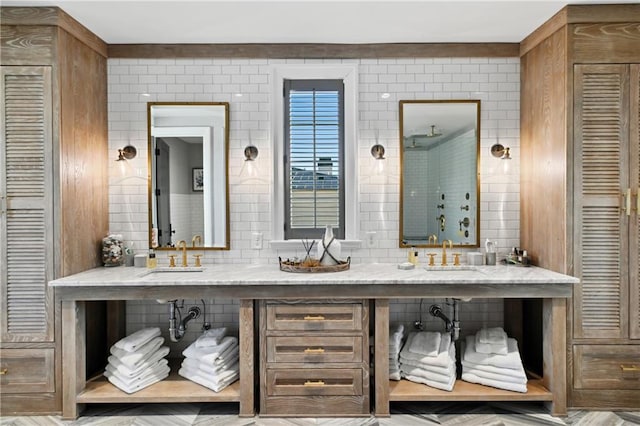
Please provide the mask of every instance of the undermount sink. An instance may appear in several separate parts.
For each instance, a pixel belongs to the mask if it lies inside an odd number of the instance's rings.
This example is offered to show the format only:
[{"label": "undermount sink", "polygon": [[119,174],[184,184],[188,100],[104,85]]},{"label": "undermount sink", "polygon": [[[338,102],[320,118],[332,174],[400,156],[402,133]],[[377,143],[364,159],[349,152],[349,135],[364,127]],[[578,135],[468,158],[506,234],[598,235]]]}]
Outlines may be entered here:
[{"label": "undermount sink", "polygon": [[169,273],[169,274],[182,272],[183,273],[190,272],[188,273],[195,272],[203,272],[205,268],[203,267],[192,267],[186,266],[188,267],[160,267],[152,269],[147,269],[137,276],[142,277],[150,275],[162,274]]},{"label": "undermount sink", "polygon": [[425,266],[424,269],[428,271],[439,272],[443,272],[466,271],[479,271],[476,266],[468,265],[456,265],[458,266],[450,265],[443,266],[441,265],[437,265],[435,266]]}]

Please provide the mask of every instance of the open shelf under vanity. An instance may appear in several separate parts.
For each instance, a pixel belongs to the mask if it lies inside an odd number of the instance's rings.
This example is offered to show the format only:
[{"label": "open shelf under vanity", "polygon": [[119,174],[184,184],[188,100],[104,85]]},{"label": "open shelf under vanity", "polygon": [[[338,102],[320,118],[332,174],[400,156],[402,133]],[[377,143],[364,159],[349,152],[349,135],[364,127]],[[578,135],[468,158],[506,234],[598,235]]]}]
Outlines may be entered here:
[{"label": "open shelf under vanity", "polygon": [[205,387],[184,378],[177,374],[179,367],[179,360],[170,360],[171,372],[167,378],[132,394],[127,393],[119,389],[108,381],[102,374],[96,376],[87,381],[84,389],[77,396],[77,403],[180,403],[203,402],[240,402],[240,382],[236,381],[221,391],[215,392]]},{"label": "open shelf under vanity", "polygon": [[421,384],[405,380],[395,381],[389,380],[389,400],[392,401],[553,401],[553,394],[543,384],[541,379],[530,379],[527,385],[527,393],[522,393],[498,389],[482,385],[466,382],[461,380],[457,380],[452,391],[450,392],[437,389]]}]

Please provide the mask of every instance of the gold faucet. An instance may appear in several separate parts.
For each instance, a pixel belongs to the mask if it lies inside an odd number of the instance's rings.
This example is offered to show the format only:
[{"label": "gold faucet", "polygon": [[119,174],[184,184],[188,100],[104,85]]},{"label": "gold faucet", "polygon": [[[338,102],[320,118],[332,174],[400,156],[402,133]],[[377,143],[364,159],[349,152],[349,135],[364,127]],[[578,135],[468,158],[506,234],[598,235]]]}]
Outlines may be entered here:
[{"label": "gold faucet", "polygon": [[447,258],[446,249],[447,241],[449,244],[449,248],[452,249],[452,241],[450,240],[443,240],[442,253],[442,261],[441,265],[443,266],[447,266]]},{"label": "gold faucet", "polygon": [[192,247],[195,248],[196,246],[196,240],[200,246],[202,243],[202,237],[199,235],[194,235],[194,236],[192,239]]},{"label": "gold faucet", "polygon": [[187,259],[187,244],[185,240],[179,240],[177,244],[177,249],[178,251],[182,249],[182,264],[183,268],[188,266]]},{"label": "gold faucet", "polygon": [[436,245],[437,245],[437,241],[438,239],[437,235],[433,234],[428,236],[428,242],[430,245],[432,240],[433,240],[433,244]]}]

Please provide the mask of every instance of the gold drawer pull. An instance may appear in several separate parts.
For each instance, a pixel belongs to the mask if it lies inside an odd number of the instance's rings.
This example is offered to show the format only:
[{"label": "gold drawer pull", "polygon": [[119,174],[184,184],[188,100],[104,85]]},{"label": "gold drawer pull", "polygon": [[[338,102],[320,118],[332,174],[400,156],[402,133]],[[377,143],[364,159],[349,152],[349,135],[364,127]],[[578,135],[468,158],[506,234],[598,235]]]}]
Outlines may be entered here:
[{"label": "gold drawer pull", "polygon": [[8,369],[6,368],[2,368],[4,369],[0,370],[0,375],[6,375],[8,373]]},{"label": "gold drawer pull", "polygon": [[303,351],[307,354],[321,354],[325,352],[324,348],[307,348]]},{"label": "gold drawer pull", "polygon": [[636,380],[640,379],[640,368],[636,365],[628,365],[622,364],[620,365],[622,372],[622,379],[629,380],[627,379]]},{"label": "gold drawer pull", "polygon": [[319,380],[315,381],[307,380],[306,382],[305,380],[304,386],[325,386],[325,382],[323,380]]},{"label": "gold drawer pull", "polygon": [[321,315],[308,315],[304,317],[304,320],[309,321],[320,321],[325,320],[325,317]]}]

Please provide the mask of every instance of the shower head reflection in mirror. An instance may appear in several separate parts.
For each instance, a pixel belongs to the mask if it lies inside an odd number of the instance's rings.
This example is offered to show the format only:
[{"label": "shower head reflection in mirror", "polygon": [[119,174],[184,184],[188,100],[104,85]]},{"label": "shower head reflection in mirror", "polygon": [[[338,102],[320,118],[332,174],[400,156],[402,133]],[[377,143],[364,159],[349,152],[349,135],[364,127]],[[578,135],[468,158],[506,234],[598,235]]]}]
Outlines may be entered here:
[{"label": "shower head reflection in mirror", "polygon": [[[400,102],[400,156],[401,174],[399,247],[434,247],[428,236],[436,235],[438,241],[451,240],[456,247],[477,247],[479,243],[480,203],[479,161],[480,133],[480,100],[440,100],[436,101],[406,100]],[[469,226],[462,230],[459,224],[461,220],[468,221]],[[459,209],[461,205],[469,205],[469,211]]]}]

